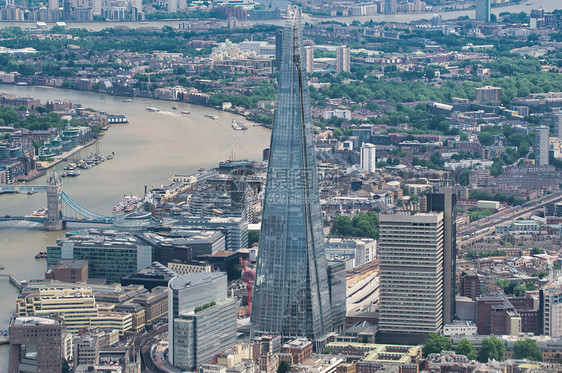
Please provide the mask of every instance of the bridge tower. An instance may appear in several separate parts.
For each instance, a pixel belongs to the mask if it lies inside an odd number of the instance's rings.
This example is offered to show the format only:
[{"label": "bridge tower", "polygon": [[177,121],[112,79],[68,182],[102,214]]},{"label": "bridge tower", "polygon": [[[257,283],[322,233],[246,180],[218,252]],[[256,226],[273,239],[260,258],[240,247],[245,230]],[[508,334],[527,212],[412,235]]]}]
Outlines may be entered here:
[{"label": "bridge tower", "polygon": [[63,221],[62,206],[62,199],[60,194],[62,191],[62,178],[54,170],[47,179],[47,189],[46,193],[47,197],[47,209],[46,218],[44,222],[44,226],[47,231],[53,231],[65,229],[65,225]]}]

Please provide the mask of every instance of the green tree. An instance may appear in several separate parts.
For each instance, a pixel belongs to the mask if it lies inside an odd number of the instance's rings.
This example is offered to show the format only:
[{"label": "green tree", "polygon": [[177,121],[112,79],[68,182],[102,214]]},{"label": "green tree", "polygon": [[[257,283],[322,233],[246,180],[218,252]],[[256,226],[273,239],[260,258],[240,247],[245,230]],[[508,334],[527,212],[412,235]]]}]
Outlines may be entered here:
[{"label": "green tree", "polygon": [[523,359],[525,358],[534,361],[542,361],[542,352],[535,341],[529,338],[523,340],[519,340],[514,344],[513,348],[514,352],[513,357],[515,359]]},{"label": "green tree", "polygon": [[483,362],[488,362],[488,360],[493,359],[501,362],[504,358],[505,350],[505,345],[498,339],[494,336],[492,336],[487,338],[483,339],[481,348],[478,354],[478,361]]},{"label": "green tree", "polygon": [[469,185],[470,171],[469,169],[464,169],[461,173],[459,177],[459,184],[465,186]]},{"label": "green tree", "polygon": [[472,343],[467,339],[463,338],[456,347],[456,353],[458,354],[467,356],[470,360],[475,360],[477,355]]},{"label": "green tree", "polygon": [[259,242],[259,240],[260,232],[256,230],[250,230],[252,231],[248,231],[248,247],[252,247],[254,243]]},{"label": "green tree", "polygon": [[378,226],[378,217],[376,213],[372,211],[370,211],[364,214],[359,214],[350,219],[346,216],[339,216],[335,218],[332,226],[331,233],[336,236],[347,237],[367,237],[375,239],[378,238],[379,233]]},{"label": "green tree", "polygon": [[430,67],[429,65],[424,68],[424,74],[427,78],[427,79],[431,80],[435,78],[436,74],[435,75],[435,70],[431,65]]},{"label": "green tree", "polygon": [[487,132],[481,132],[478,137],[481,144],[485,146],[489,146],[493,144],[493,136],[491,133]]},{"label": "green tree", "polygon": [[423,356],[427,356],[432,353],[440,353],[441,351],[445,351],[450,350],[451,346],[451,340],[448,338],[440,335],[436,333],[429,333],[427,340],[423,347]]},{"label": "green tree", "polygon": [[285,373],[290,371],[291,369],[291,368],[290,364],[286,361],[281,361],[281,362],[278,367],[277,372],[278,373]]}]

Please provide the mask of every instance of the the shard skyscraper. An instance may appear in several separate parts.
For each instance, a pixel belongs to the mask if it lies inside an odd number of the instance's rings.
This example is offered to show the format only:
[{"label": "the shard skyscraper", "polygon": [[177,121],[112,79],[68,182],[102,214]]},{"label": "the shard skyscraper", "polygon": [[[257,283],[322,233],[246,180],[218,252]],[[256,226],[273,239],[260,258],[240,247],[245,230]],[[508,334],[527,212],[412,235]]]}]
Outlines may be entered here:
[{"label": "the shard skyscraper", "polygon": [[[257,272],[254,288],[251,318],[253,333],[280,333],[283,337],[304,336],[321,341],[334,327],[342,317],[333,313],[334,307],[345,314],[345,287],[341,280],[341,270],[329,270],[325,255],[318,187],[318,181],[310,109],[310,101],[301,43],[300,8],[289,8],[287,24],[283,33],[279,88],[272,138],[257,265]],[[339,290],[333,289],[333,283],[338,283]]]}]

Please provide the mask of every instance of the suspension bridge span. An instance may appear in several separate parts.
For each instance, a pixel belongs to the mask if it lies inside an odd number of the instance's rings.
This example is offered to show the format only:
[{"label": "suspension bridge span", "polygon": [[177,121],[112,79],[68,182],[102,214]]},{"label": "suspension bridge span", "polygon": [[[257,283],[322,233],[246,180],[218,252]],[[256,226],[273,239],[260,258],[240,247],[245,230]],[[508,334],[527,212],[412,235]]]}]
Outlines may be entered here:
[{"label": "suspension bridge span", "polygon": [[46,213],[42,216],[25,216],[3,215],[0,214],[0,222],[9,221],[25,221],[43,224],[45,229],[49,231],[53,231],[65,229],[67,223],[79,223],[112,224],[120,216],[107,216],[93,211],[77,202],[62,190],[62,178],[53,171],[48,177],[46,185],[42,186],[16,185],[0,185],[0,193],[24,193],[31,194],[43,192],[46,193],[47,201]]}]

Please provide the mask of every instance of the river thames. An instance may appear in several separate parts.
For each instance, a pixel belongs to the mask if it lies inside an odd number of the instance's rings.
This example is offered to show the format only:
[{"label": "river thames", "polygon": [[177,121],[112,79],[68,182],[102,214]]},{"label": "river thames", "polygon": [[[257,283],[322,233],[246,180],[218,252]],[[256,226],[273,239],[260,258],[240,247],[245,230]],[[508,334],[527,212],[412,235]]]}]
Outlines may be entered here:
[{"label": "river thames", "polygon": [[[336,21],[350,24],[354,20],[365,22],[372,20],[375,22],[409,22],[424,19],[430,19],[434,16],[441,15],[443,19],[455,19],[462,16],[468,16],[474,19],[475,13],[475,9],[461,10],[441,12],[406,13],[337,17],[329,17],[325,18],[317,17],[311,17],[305,14],[302,21],[314,23],[325,21]],[[155,20],[157,21],[134,22],[92,22],[74,23],[68,22],[67,26],[73,28],[85,28],[92,31],[98,31],[105,28],[116,27],[142,28],[147,27],[159,27],[168,26],[177,27],[181,24],[187,22],[187,20]],[[547,12],[562,8],[562,4],[560,0],[528,0],[517,4],[503,6],[492,8],[492,13],[498,15],[503,12],[508,12],[517,13],[522,12],[530,13],[530,9],[537,9],[541,8]],[[283,25],[285,21],[281,19],[275,20],[241,20],[241,24],[249,26],[255,24],[264,24]],[[35,22],[0,22],[0,28],[10,26],[17,26],[23,28],[30,28],[36,26]],[[287,0],[275,0],[275,6],[282,8],[286,7]],[[259,0],[263,3],[268,4],[272,2],[271,0]],[[46,26],[51,27],[56,23],[48,23]]]},{"label": "river thames", "polygon": [[[83,150],[79,154],[81,158],[97,151],[102,154],[115,152],[114,159],[82,172],[79,177],[63,179],[63,190],[79,203],[96,212],[111,215],[112,206],[125,195],[133,194],[142,195],[145,184],[149,187],[169,184],[168,179],[173,175],[193,172],[201,167],[210,168],[216,166],[219,161],[227,159],[234,153],[235,158],[261,160],[263,149],[269,146],[271,130],[253,125],[240,116],[203,107],[176,102],[134,98],[134,102],[124,103],[122,97],[62,89],[0,85],[0,92],[37,98],[44,104],[48,100],[69,100],[74,103],[95,109],[128,116],[129,124],[112,125],[98,143]],[[0,265],[6,267],[0,273],[13,274],[20,280],[43,278],[47,262],[33,258],[40,251],[44,251],[47,245],[55,243],[56,239],[64,236],[64,232],[45,232],[39,225],[23,222],[0,223]],[[35,209],[46,206],[46,197],[42,192],[34,195],[0,195],[0,215],[31,215]],[[15,310],[17,290],[9,284],[8,279],[0,278],[0,328],[7,329],[11,313]],[[248,131],[234,131],[229,123],[235,118],[248,124]],[[8,366],[8,347],[3,345],[0,349],[0,366]],[[30,184],[45,184],[45,175]],[[204,116],[210,113],[218,115],[217,122]],[[160,108],[159,113],[145,111],[146,107]],[[184,110],[189,110],[192,114],[180,114]],[[55,167],[62,171],[63,163]],[[75,226],[68,229],[77,230],[80,226]]]}]

